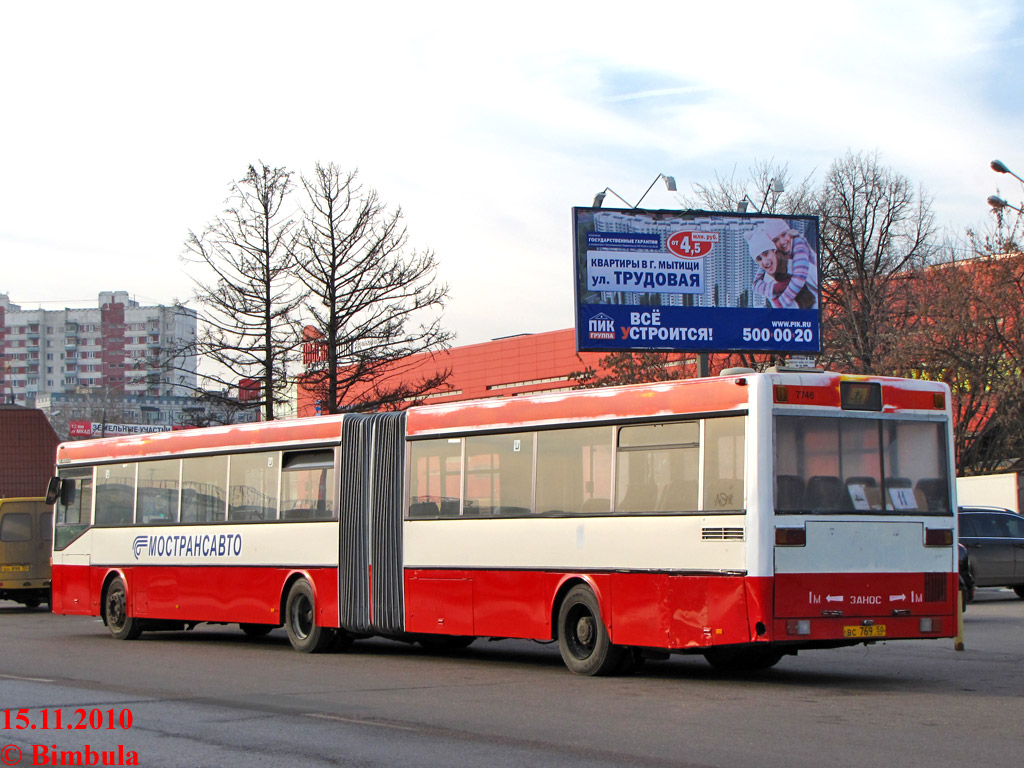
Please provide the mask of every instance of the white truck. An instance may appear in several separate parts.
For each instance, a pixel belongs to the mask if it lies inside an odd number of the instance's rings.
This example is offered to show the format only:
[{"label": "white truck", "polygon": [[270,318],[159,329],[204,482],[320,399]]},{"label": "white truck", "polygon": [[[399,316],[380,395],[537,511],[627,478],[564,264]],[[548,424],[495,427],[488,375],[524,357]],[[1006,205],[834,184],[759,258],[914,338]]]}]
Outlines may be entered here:
[{"label": "white truck", "polygon": [[1022,509],[1022,494],[1024,490],[1020,472],[994,474],[956,478],[957,503],[961,506],[978,506],[1001,507],[1020,513]]}]

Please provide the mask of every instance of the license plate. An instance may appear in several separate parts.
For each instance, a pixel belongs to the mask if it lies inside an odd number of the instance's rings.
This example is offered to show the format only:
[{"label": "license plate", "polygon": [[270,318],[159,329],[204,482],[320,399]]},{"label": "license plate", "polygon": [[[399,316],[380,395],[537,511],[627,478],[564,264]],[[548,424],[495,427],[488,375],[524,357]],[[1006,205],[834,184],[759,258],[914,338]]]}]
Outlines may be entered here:
[{"label": "license plate", "polygon": [[29,571],[29,565],[5,565],[0,568],[0,572],[8,573],[21,572],[25,572]]},{"label": "license plate", "polygon": [[849,638],[882,637],[886,636],[886,625],[867,625],[865,626],[843,626],[843,636]]}]

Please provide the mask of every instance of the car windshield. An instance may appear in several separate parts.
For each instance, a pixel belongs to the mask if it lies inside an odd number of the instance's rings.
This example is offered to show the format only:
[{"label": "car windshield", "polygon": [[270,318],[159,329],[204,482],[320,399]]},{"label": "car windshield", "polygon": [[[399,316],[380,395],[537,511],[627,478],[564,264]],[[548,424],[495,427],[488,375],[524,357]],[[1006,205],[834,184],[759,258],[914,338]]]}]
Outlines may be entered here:
[{"label": "car windshield", "polygon": [[837,418],[780,414],[775,418],[775,510],[781,514],[842,512],[904,514],[923,513],[950,514],[950,483],[948,470],[945,425],[938,422],[869,418]]}]

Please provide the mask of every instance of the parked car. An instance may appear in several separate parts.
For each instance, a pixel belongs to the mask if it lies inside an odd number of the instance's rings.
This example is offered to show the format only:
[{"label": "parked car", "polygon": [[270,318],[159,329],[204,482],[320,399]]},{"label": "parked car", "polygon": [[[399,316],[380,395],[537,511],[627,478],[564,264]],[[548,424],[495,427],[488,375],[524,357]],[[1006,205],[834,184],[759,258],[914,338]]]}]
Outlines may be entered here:
[{"label": "parked car", "polygon": [[973,601],[975,593],[975,583],[971,565],[966,548],[962,543],[958,543],[958,550],[959,580],[959,589],[961,597],[961,610],[966,610],[967,605]]},{"label": "parked car", "polygon": [[1008,587],[1013,589],[1019,597],[1024,598],[1024,517],[1007,509],[991,507],[959,507],[958,521],[960,542],[967,548],[969,573],[973,574],[975,587]]}]

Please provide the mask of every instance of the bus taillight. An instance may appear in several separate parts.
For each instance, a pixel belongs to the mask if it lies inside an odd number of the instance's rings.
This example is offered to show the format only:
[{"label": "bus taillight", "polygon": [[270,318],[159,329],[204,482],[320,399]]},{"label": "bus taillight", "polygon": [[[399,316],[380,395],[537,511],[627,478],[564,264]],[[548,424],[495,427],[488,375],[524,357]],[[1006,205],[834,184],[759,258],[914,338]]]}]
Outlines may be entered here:
[{"label": "bus taillight", "polygon": [[944,528],[942,529],[935,529],[925,528],[925,546],[952,546],[953,540],[953,533],[951,529]]},{"label": "bus taillight", "polygon": [[810,635],[811,629],[810,624],[810,620],[804,619],[789,619],[786,623],[787,634],[794,635]]},{"label": "bus taillight", "polygon": [[776,546],[806,546],[806,530],[802,527],[790,527],[788,528],[775,528],[775,542]]}]

